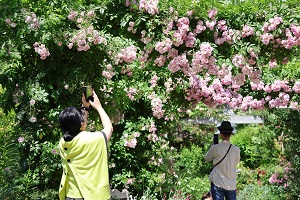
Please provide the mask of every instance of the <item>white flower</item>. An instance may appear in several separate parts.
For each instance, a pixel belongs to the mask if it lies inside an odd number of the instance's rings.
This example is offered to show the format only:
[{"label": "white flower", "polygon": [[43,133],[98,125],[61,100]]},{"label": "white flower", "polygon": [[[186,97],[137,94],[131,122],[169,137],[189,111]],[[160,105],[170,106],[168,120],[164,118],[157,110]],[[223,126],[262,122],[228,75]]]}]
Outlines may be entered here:
[{"label": "white flower", "polygon": [[37,119],[36,118],[32,116],[29,120],[29,121],[33,123],[37,121]]}]

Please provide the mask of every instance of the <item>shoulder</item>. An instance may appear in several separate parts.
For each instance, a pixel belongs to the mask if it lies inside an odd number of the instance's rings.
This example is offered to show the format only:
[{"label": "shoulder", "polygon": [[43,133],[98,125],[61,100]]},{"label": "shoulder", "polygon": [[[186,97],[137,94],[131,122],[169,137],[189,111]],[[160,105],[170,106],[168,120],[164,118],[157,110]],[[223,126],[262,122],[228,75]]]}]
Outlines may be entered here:
[{"label": "shoulder", "polygon": [[60,147],[63,146],[63,145],[65,142],[62,136],[61,139],[59,141],[59,145]]},{"label": "shoulder", "polygon": [[84,131],[80,133],[74,138],[74,139],[83,141],[87,140],[92,141],[98,140],[103,138],[103,134],[99,131],[93,132]]},{"label": "shoulder", "polygon": [[209,150],[212,151],[214,151],[220,148],[220,144],[214,144],[212,145],[211,145]]},{"label": "shoulder", "polygon": [[240,151],[239,147],[237,147],[237,146],[232,144],[232,146],[236,151]]}]

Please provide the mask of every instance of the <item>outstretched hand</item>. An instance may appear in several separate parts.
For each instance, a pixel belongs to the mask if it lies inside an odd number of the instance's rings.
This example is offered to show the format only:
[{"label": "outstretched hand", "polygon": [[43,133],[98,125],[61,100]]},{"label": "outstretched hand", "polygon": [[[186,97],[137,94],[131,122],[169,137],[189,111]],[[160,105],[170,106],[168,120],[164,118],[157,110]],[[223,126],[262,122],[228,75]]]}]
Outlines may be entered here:
[{"label": "outstretched hand", "polygon": [[95,92],[94,90],[93,93],[94,101],[89,100],[89,104],[95,109],[97,110],[97,109],[102,107],[101,103],[96,93]]}]

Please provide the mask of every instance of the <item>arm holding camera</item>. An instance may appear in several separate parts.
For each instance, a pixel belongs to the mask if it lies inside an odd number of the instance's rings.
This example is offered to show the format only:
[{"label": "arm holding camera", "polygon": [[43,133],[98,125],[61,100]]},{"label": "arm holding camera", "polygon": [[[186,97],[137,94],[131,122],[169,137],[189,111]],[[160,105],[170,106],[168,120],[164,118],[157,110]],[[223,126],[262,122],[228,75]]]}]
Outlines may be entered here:
[{"label": "arm holding camera", "polygon": [[84,111],[84,119],[85,129],[87,125],[88,113],[90,105],[90,102],[87,102],[84,93],[82,96],[82,108]]},{"label": "arm holding camera", "polygon": [[106,136],[108,141],[109,141],[112,135],[113,129],[113,127],[111,121],[109,117],[103,108],[99,99],[96,93],[93,91],[94,102],[90,100],[89,103],[95,110],[97,110],[101,119],[102,124],[104,128],[103,130]]}]

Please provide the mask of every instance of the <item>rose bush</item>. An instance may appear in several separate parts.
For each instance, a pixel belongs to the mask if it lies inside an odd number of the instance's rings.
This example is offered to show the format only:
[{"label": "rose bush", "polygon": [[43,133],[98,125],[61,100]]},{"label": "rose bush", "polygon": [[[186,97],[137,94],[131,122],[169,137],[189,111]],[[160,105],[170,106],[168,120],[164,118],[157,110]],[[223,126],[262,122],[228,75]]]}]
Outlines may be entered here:
[{"label": "rose bush", "polygon": [[[20,162],[28,176],[34,171],[39,177],[28,189],[45,189],[44,185],[53,190],[58,186],[55,181],[50,183],[49,179],[61,166],[52,162],[50,170],[46,167],[50,163],[40,161],[62,136],[57,123],[57,116],[63,108],[73,105],[80,106],[81,84],[91,84],[99,95],[114,124],[114,134],[110,147],[111,156],[110,163],[113,187],[127,187],[135,194],[142,195],[144,187],[170,191],[170,187],[165,187],[158,165],[162,167],[175,183],[174,173],[169,173],[173,166],[168,156],[172,149],[178,150],[183,145],[188,145],[188,141],[203,143],[202,137],[209,129],[205,126],[195,131],[186,125],[182,119],[193,115],[194,110],[203,117],[212,117],[216,111],[208,109],[224,107],[239,108],[244,111],[268,108],[287,107],[296,110],[300,108],[298,104],[300,88],[299,71],[296,67],[300,34],[299,17],[296,13],[299,9],[298,5],[291,1],[284,4],[267,4],[245,2],[242,6],[238,5],[214,3],[214,7],[209,3],[200,3],[196,1],[180,10],[174,9],[177,2],[141,1],[76,1],[71,4],[67,1],[1,1],[1,33],[0,38],[2,45],[0,51],[1,61],[0,83],[5,90],[0,103],[6,111],[14,108],[18,122],[17,137],[24,138],[20,147]],[[89,126],[90,130],[99,129],[96,113],[91,112]],[[59,162],[58,156],[51,151],[53,159]],[[155,179],[152,174],[158,174]],[[167,184],[172,187],[172,182]]]}]

